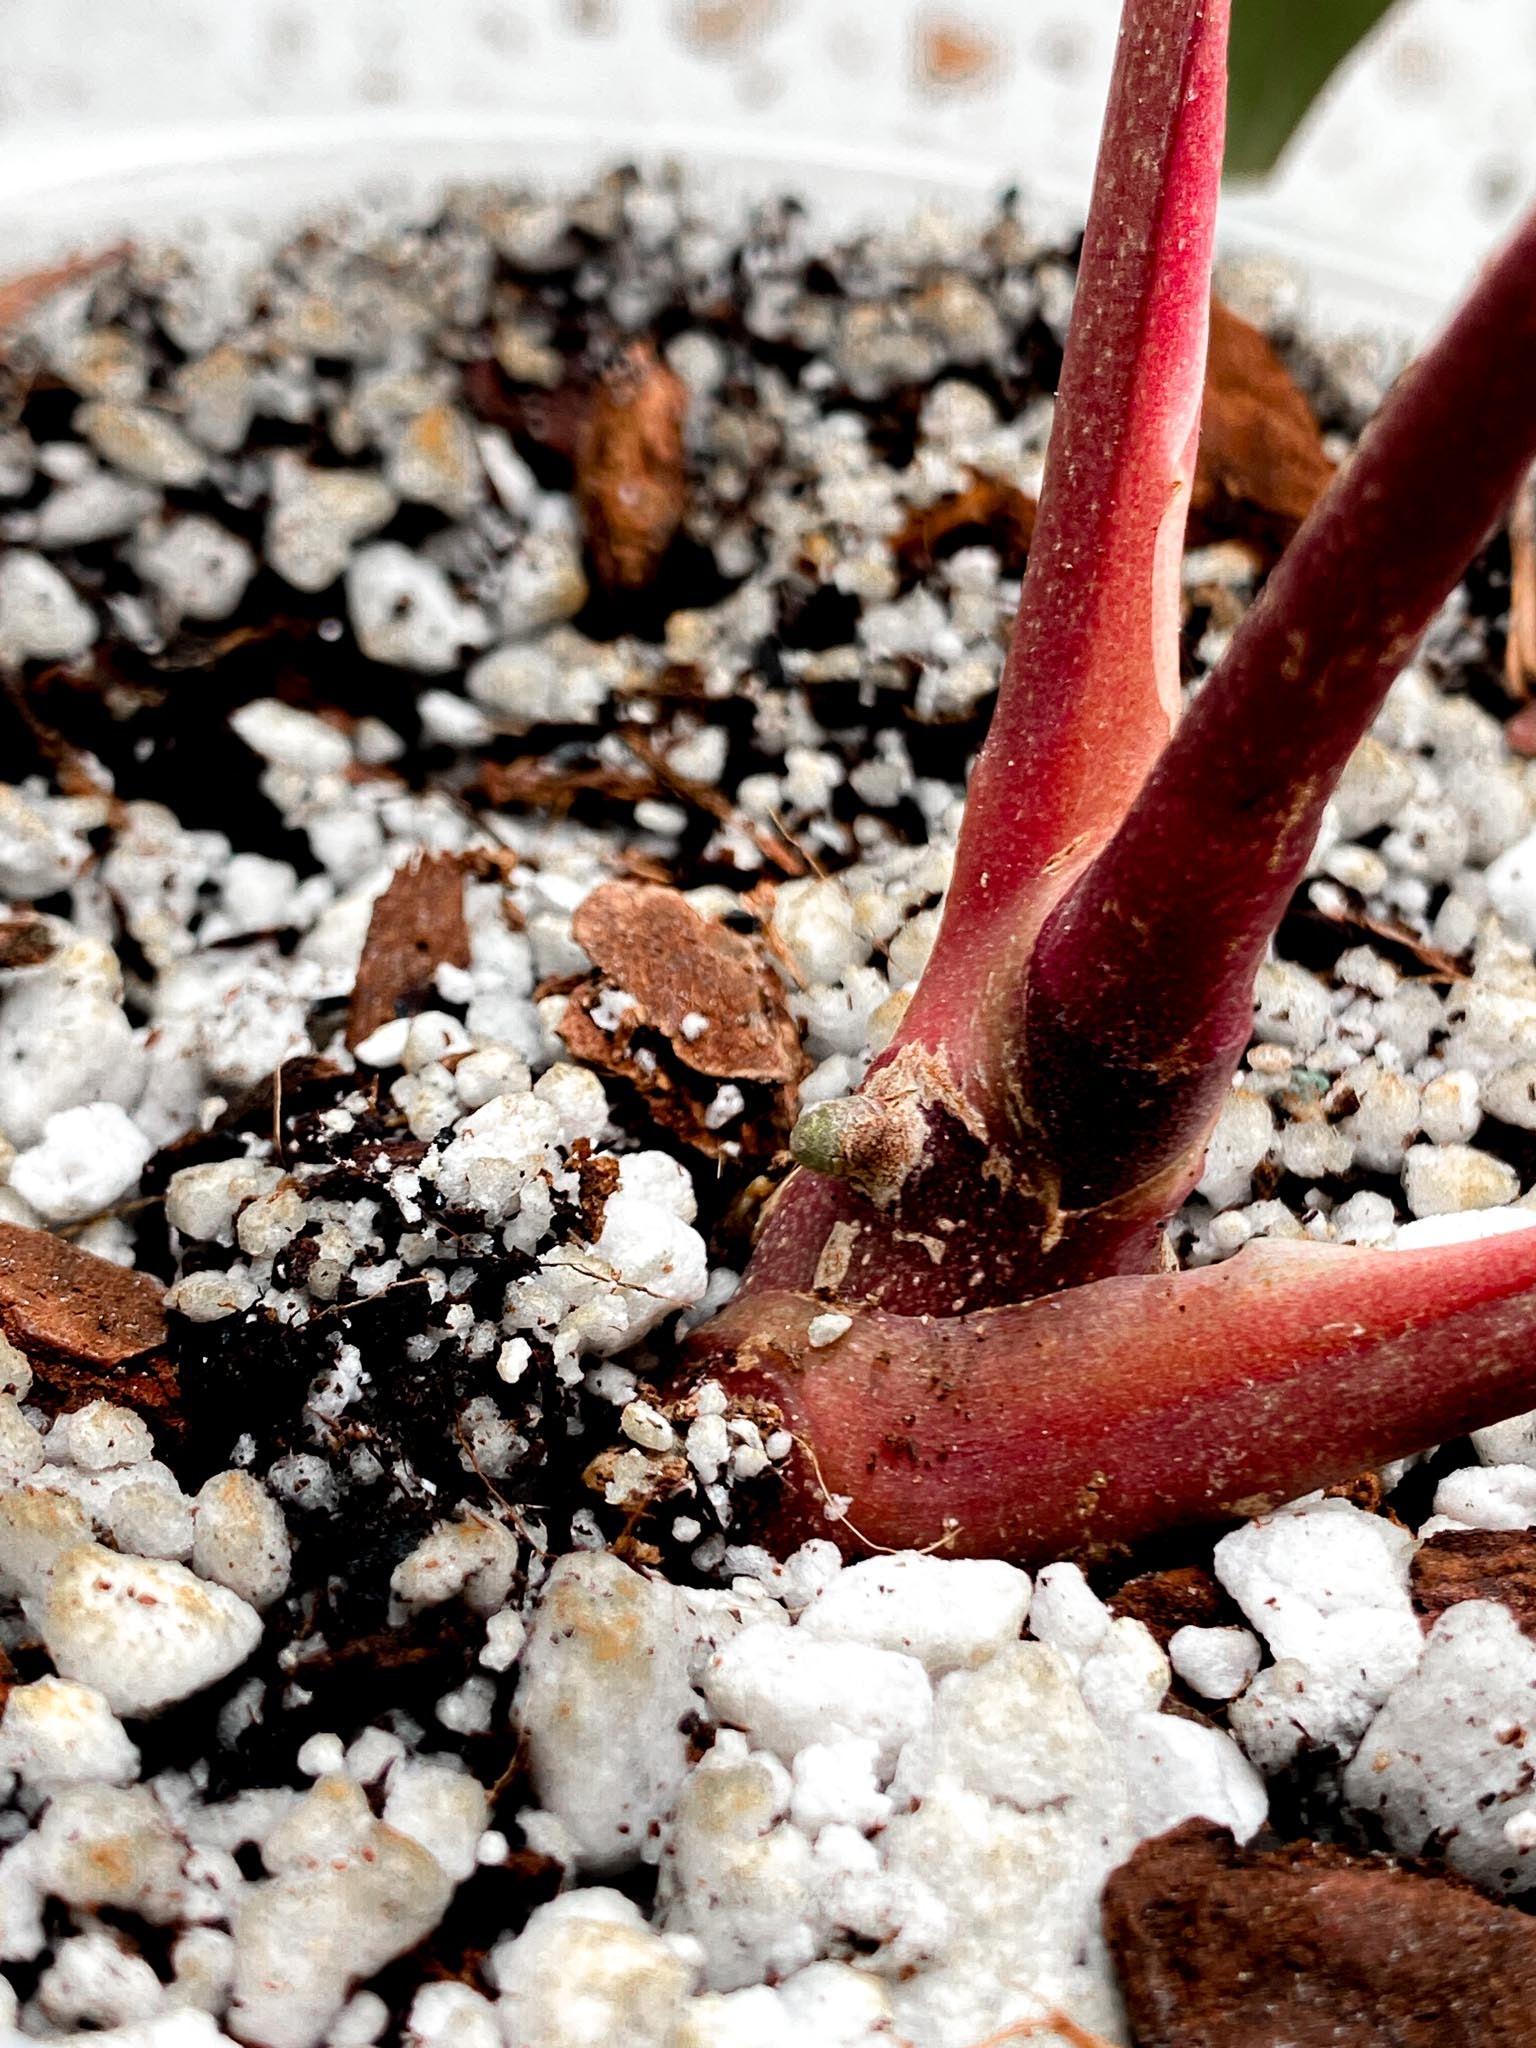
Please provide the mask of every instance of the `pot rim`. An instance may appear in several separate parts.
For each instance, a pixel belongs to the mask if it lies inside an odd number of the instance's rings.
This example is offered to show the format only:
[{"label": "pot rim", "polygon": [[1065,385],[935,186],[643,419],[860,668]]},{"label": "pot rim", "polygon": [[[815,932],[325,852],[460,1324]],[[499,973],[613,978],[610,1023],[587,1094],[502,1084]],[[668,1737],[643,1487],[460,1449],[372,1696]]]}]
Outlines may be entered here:
[{"label": "pot rim", "polygon": [[[796,134],[750,138],[721,125],[637,120],[608,122],[558,113],[415,111],[395,108],[109,131],[57,141],[26,140],[0,148],[0,227],[10,275],[125,236],[252,253],[304,218],[343,206],[380,217],[419,215],[455,183],[524,184],[552,191],[613,163],[682,164],[700,198],[726,211],[780,190],[802,197],[824,231],[839,232],[905,217],[924,205],[976,212],[1017,182],[1042,228],[1069,232],[1081,221],[1084,195],[1075,183],[1028,165],[1017,170],[929,148],[876,147]],[[1307,326],[1327,334],[1369,333],[1390,341],[1414,343],[1434,327],[1448,300],[1400,264],[1368,257],[1343,238],[1325,238],[1282,217],[1268,191],[1238,187],[1224,194],[1220,235],[1224,255],[1274,262],[1298,280]]]}]

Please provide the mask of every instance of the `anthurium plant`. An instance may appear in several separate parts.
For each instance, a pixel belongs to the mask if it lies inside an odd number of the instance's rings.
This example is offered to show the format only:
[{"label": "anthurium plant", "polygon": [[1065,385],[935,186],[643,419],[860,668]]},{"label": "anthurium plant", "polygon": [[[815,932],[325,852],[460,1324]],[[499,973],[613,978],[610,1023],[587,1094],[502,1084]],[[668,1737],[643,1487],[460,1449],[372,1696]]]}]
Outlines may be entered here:
[{"label": "anthurium plant", "polygon": [[1244,1515],[1536,1403],[1536,1229],[1415,1252],[1267,1242],[1198,1272],[1169,1271],[1165,1226],[1190,1191],[1251,1028],[1254,978],[1313,847],[1327,797],[1420,635],[1503,511],[1536,446],[1536,217],[1490,266],[1443,336],[1408,372],[1289,548],[1195,701],[1182,711],[1177,654],[1181,547],[1198,435],[1223,124],[1229,0],[1126,0],[1038,520],[993,726],[975,765],[941,933],[901,1028],[854,1096],[809,1110],[794,1133],[798,1166],[772,1202],[739,1295],[693,1342],[694,1369],[778,1410],[799,1444],[766,1509],[784,1533],[841,1531],[846,1541],[1022,1556],[1092,1555],[1182,1522]]}]

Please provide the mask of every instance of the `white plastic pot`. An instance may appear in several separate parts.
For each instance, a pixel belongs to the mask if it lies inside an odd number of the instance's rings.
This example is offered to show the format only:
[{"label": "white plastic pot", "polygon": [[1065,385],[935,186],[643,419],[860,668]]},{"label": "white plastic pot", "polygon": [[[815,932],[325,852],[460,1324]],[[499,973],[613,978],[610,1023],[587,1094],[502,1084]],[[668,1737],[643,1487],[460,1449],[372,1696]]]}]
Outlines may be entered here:
[{"label": "white plastic pot", "polygon": [[[418,205],[446,181],[465,178],[560,183],[618,158],[681,158],[720,203],[767,190],[796,189],[833,225],[904,217],[927,200],[977,209],[1002,186],[1018,181],[1050,215],[1080,218],[1090,173],[1119,0],[7,0],[0,98],[0,276],[120,237],[216,241],[230,250],[322,205],[366,198],[397,210]],[[1276,255],[1303,275],[1314,322],[1422,333],[1536,184],[1536,13],[1526,0],[1404,0],[1315,112],[1279,174],[1263,191],[1229,196],[1227,247]]]}]

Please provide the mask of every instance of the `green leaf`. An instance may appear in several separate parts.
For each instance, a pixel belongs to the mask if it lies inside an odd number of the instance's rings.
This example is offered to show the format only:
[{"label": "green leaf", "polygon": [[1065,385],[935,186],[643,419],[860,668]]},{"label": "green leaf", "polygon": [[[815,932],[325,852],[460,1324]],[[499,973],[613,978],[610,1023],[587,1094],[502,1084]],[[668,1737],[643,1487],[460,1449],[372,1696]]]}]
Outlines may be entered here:
[{"label": "green leaf", "polygon": [[1259,174],[1270,170],[1315,97],[1342,59],[1385,13],[1393,0],[1233,0],[1229,56],[1230,77],[1225,171],[1230,175]]}]

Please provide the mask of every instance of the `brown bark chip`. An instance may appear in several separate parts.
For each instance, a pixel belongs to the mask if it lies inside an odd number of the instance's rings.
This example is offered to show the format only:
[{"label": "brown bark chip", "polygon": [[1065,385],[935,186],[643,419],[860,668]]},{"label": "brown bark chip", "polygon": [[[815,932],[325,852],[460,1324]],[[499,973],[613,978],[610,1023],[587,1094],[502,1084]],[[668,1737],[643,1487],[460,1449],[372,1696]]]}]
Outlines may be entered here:
[{"label": "brown bark chip", "polygon": [[[797,1027],[788,1012],[778,978],[752,940],[702,916],[675,890],[642,883],[614,882],[593,891],[574,913],[572,929],[577,941],[615,985],[633,995],[650,1027],[663,1033],[682,1062],[704,1076],[778,1084],[798,1079],[804,1069]],[[688,1022],[702,1016],[703,1028]]]},{"label": "brown bark chip", "polygon": [[107,1261],[47,1232],[0,1222],[0,1331],[26,1358],[34,1373],[34,1397],[47,1409],[72,1409],[98,1397],[124,1405],[175,1428],[180,1422],[175,1373],[164,1353],[166,1329],[161,1286],[149,1276]]},{"label": "brown bark chip", "polygon": [[55,949],[55,942],[49,926],[43,918],[25,912],[0,919],[0,969],[16,969],[40,964],[51,956]]},{"label": "brown bark chip", "polygon": [[1264,335],[1213,298],[1197,466],[1191,499],[1191,529],[1199,539],[1239,538],[1251,541],[1272,557],[1279,554],[1330,480],[1334,466],[1324,451],[1318,425],[1307,400]]},{"label": "brown bark chip", "polygon": [[475,787],[484,801],[495,808],[527,808],[564,816],[581,797],[590,797],[631,809],[639,802],[661,796],[664,787],[656,775],[642,769],[626,770],[598,760],[576,765],[526,755],[510,762],[484,761],[478,765]]},{"label": "brown bark chip", "polygon": [[593,1155],[590,1140],[579,1136],[571,1147],[570,1162],[577,1172],[581,1235],[588,1244],[595,1244],[603,1230],[608,1198],[618,1191],[621,1178],[620,1161],[609,1154]]},{"label": "brown bark chip", "polygon": [[450,854],[427,854],[400,867],[374,906],[349,1009],[346,1042],[352,1048],[394,1017],[430,1006],[434,976],[440,964],[468,967],[470,952],[463,897],[464,878],[460,859]]},{"label": "brown bark chip", "polygon": [[121,261],[129,252],[128,244],[120,244],[105,251],[87,256],[74,256],[58,266],[8,278],[0,283],[0,335],[7,333],[57,292]]},{"label": "brown bark chip", "polygon": [[[573,917],[573,934],[599,970],[576,985],[558,1030],[575,1057],[632,1083],[657,1121],[712,1157],[732,1140],[748,1153],[775,1148],[767,1128],[782,1133],[792,1112],[792,1088],[806,1068],[797,1025],[788,1010],[781,982],[760,944],[700,915],[673,889],[646,882],[608,882],[586,898]],[[754,1092],[760,1111],[716,1135],[703,1120],[720,1082],[730,1081]],[[623,995],[632,1000],[607,1030],[591,1014],[605,999]]]},{"label": "brown bark chip", "polygon": [[1225,1830],[1195,1820],[1140,1846],[1107,1883],[1103,1919],[1137,2048],[1529,2048],[1536,2039],[1536,1920],[1440,1872],[1305,1841],[1266,1851],[1241,1850]]},{"label": "brown bark chip", "polygon": [[1199,1566],[1184,1566],[1139,1574],[1107,1596],[1107,1606],[1116,1617],[1128,1617],[1144,1622],[1165,1651],[1173,1634],[1185,1626],[1210,1627],[1242,1623],[1241,1612],[1212,1575]]},{"label": "brown bark chip", "polygon": [[[1337,950],[1344,950],[1349,934],[1362,933],[1369,937],[1375,949],[1404,975],[1452,982],[1466,977],[1462,963],[1402,922],[1374,915],[1359,892],[1330,880],[1326,894],[1309,892],[1305,903],[1287,912],[1286,935],[1315,932],[1320,940],[1329,928],[1341,935]],[[1506,737],[1521,714],[1505,727]]]},{"label": "brown bark chip", "polygon": [[574,468],[581,427],[589,403],[590,387],[585,378],[573,378],[552,390],[522,388],[512,385],[493,360],[485,359],[465,365],[461,381],[466,402],[475,416],[508,432]]},{"label": "brown bark chip", "polygon": [[1410,1579],[1412,1600],[1427,1629],[1450,1607],[1470,1599],[1498,1601],[1507,1607],[1524,1632],[1536,1638],[1536,1530],[1473,1530],[1441,1532],[1429,1538],[1413,1556]]},{"label": "brown bark chip", "polygon": [[932,504],[911,508],[893,546],[904,573],[916,578],[931,574],[938,559],[967,545],[987,545],[997,550],[1004,573],[1014,576],[1023,572],[1033,536],[1038,507],[1036,499],[1003,479],[977,475],[963,490],[941,497]]},{"label": "brown bark chip", "polygon": [[646,341],[632,343],[617,366],[599,380],[582,421],[576,451],[576,493],[592,560],[600,581],[611,588],[638,590],[650,581],[681,523],[686,497],[684,434],[687,390]]}]

